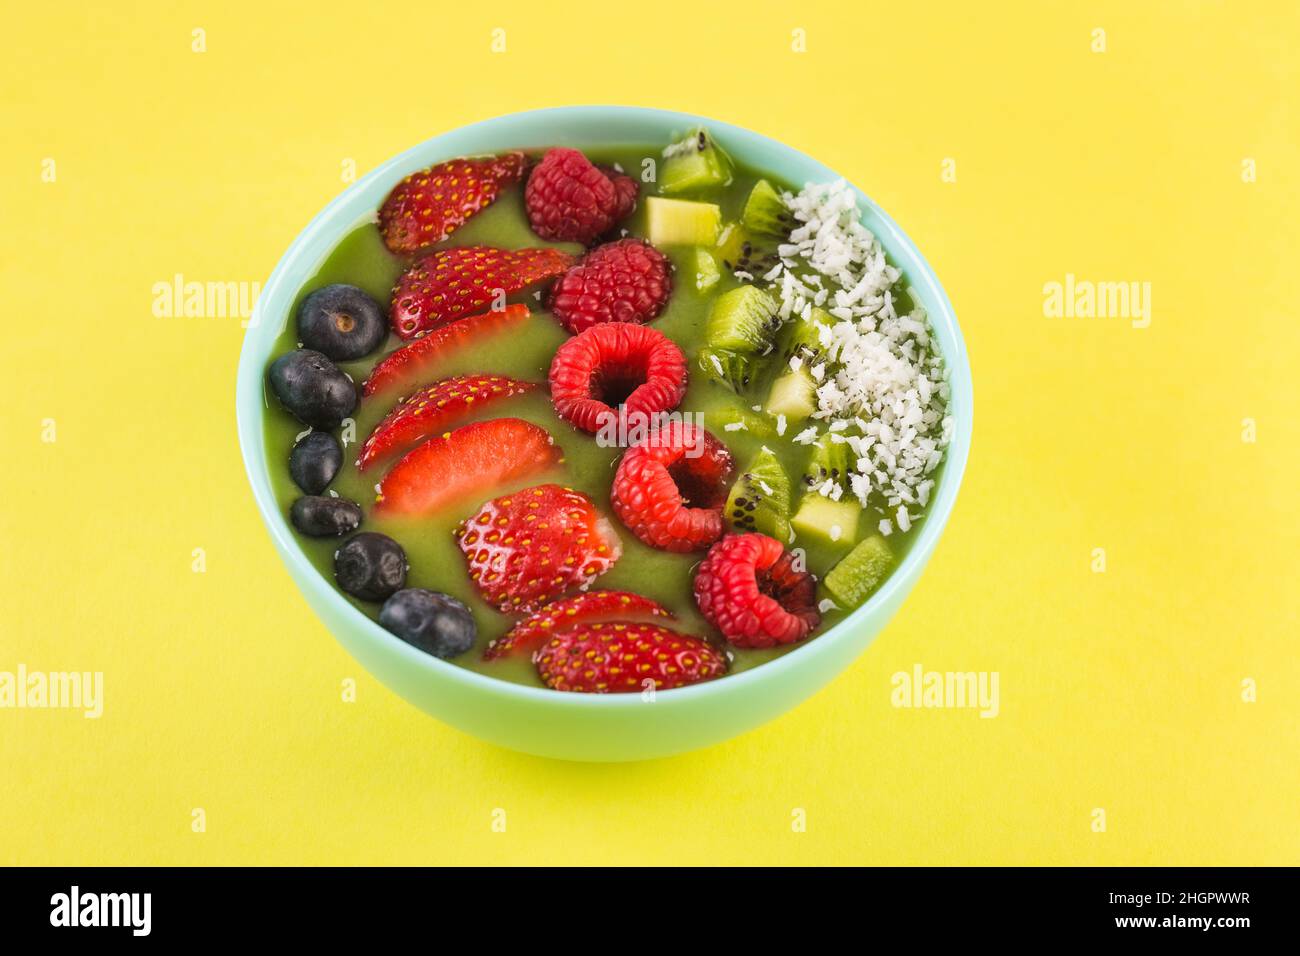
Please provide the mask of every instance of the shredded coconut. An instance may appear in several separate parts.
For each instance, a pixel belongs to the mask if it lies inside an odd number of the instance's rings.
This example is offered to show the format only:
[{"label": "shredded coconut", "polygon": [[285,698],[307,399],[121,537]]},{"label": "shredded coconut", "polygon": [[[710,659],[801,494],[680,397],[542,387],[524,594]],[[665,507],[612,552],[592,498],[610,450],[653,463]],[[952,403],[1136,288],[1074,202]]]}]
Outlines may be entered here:
[{"label": "shredded coconut", "polygon": [[[811,307],[825,304],[832,321],[820,325],[817,335],[825,354],[809,369],[817,385],[815,419],[824,423],[834,439],[847,440],[857,456],[856,469],[848,474],[849,490],[865,507],[872,496],[894,508],[901,531],[911,527],[906,504],[927,503],[935,482],[927,477],[937,467],[952,436],[953,420],[947,413],[949,390],[945,366],[933,343],[926,313],[918,307],[906,315],[897,314],[894,288],[902,274],[887,262],[882,245],[861,222],[854,192],[842,180],[826,184],[810,184],[797,194],[785,193],[782,198],[798,225],[778,248],[779,263],[763,275],[780,299],[779,315],[785,320],[811,321]],[[797,434],[793,441],[808,445],[817,437],[816,425]],[[798,371],[803,361],[794,355],[789,366]],[[881,521],[882,534],[891,533],[892,523]],[[854,425],[860,434],[846,437],[841,434]]]}]

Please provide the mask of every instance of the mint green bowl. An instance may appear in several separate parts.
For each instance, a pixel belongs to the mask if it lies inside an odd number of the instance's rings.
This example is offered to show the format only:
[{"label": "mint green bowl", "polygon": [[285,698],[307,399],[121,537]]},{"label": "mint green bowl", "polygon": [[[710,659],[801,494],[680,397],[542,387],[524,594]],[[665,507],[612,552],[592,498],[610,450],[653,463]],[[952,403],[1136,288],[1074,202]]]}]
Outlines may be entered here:
[{"label": "mint green bowl", "polygon": [[753,166],[797,183],[836,180],[838,174],[795,150],[742,128],[687,114],[639,108],[609,106],[560,108],[525,112],[485,121],[438,136],[393,158],[356,182],[326,207],[290,245],[263,289],[244,341],[238,370],[237,414],[240,443],[252,491],[275,546],[309,604],[341,644],[383,683],[427,713],[472,735],[509,748],[555,758],[592,761],[635,760],[669,755],[721,742],[772,719],[807,698],[849,665],[889,620],[916,583],[951,514],[968,457],[973,418],[971,372],[953,308],[930,267],[901,229],[863,193],[858,192],[864,222],[879,238],[929,314],[951,375],[951,408],[956,432],[920,533],[899,566],[872,598],[840,623],[784,656],[750,670],[702,685],[658,692],[650,701],[639,695],[582,695],[523,686],[482,675],[425,654],[391,634],[349,604],[304,556],[273,494],[268,468],[285,468],[287,463],[267,460],[263,436],[264,400],[263,378],[275,341],[289,319],[294,297],[346,233],[373,215],[393,185],[408,172],[451,158],[506,149],[566,145],[580,147],[666,141],[697,123],[708,126],[729,152]]}]

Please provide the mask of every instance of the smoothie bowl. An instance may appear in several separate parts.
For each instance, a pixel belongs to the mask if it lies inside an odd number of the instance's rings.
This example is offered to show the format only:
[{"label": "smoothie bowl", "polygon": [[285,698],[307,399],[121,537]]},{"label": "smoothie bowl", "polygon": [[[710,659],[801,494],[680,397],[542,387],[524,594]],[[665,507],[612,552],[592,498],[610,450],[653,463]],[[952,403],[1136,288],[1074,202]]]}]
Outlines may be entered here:
[{"label": "smoothie bowl", "polygon": [[240,444],[257,503],[292,577],[337,640],[382,682],[430,714],[485,740],[540,755],[591,761],[663,756],[727,739],[783,712],[830,680],[862,651],[914,587],[952,509],[969,449],[973,400],[966,352],[949,301],[914,245],[868,198],[811,158],[743,129],[689,115],[636,108],[579,107],[510,115],[442,135],[386,163],[342,193],[290,246],[261,295],[240,356],[237,403]]}]

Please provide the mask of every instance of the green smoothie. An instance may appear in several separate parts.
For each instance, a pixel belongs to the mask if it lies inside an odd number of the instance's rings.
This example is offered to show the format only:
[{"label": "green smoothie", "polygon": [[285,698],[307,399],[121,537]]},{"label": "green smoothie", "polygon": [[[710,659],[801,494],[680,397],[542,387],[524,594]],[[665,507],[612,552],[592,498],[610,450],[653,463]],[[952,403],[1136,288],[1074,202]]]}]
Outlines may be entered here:
[{"label": "green smoothie", "polygon": [[[453,662],[472,670],[523,684],[542,686],[527,653],[485,663],[481,655],[488,642],[507,631],[516,622],[485,603],[472,585],[453,535],[454,526],[487,499],[517,489],[485,486],[477,498],[447,512],[413,519],[373,514],[376,487],[389,463],[360,474],[354,463],[360,445],[400,396],[383,393],[361,401],[352,421],[343,425],[344,464],[329,490],[360,504],[366,513],[361,529],[386,533],[402,545],[411,561],[407,585],[451,594],[471,609],[478,626],[478,644]],[[619,532],[624,550],[620,561],[592,587],[630,590],[654,598],[677,615],[677,629],[715,640],[728,654],[733,674],[798,649],[798,644],[770,650],[741,650],[723,642],[696,610],[691,593],[692,572],[704,554],[677,554],[651,549],[622,527],[609,508],[610,486],[622,449],[604,447],[556,416],[544,388],[491,406],[480,418],[515,416],[543,426],[563,450],[565,461],[555,473],[532,478],[521,485],[557,482],[587,493]],[[720,279],[703,293],[696,289],[696,247],[672,246],[662,249],[674,265],[673,291],[665,311],[652,325],[681,346],[690,363],[690,386],[678,411],[702,414],[705,427],[729,448],[740,470],[764,445],[774,452],[792,480],[796,502],[805,487],[801,479],[812,449],[793,442],[795,427],[782,436],[750,430],[725,430],[725,423],[750,415],[751,422],[772,421],[752,408],[761,405],[779,368],[772,368],[741,397],[697,370],[696,359],[712,300],[740,284],[730,268],[721,269]],[[531,291],[510,297],[529,306],[534,314],[524,323],[441,360],[430,380],[471,373],[499,373],[544,385],[553,353],[569,337]],[[329,283],[352,283],[387,305],[395,282],[411,260],[387,251],[375,223],[365,223],[344,237],[297,298]],[[523,205],[523,185],[517,183],[441,245],[489,245],[508,248],[545,245],[533,234]],[[268,389],[265,437],[273,487],[285,514],[300,493],[283,467],[297,438],[309,430],[283,409]],[[735,221],[760,174],[739,164],[733,183],[699,196],[721,206],[724,221]],[[788,546],[805,550],[808,569],[820,580],[851,547],[802,536]],[[659,158],[660,146],[587,151],[595,163],[614,164],[637,176],[647,157]],[[297,537],[302,550],[326,579],[333,579],[333,557],[342,540]],[[338,364],[359,385],[380,358],[404,343],[390,332],[386,344],[362,360]],[[298,347],[292,312],[274,318],[284,324],[272,357]],[[896,561],[907,551],[918,526],[907,532],[896,531],[887,541]],[[646,236],[645,202],[621,227],[633,236]],[[859,518],[866,537],[887,514],[870,504]],[[845,611],[828,607],[810,641],[842,619]],[[346,596],[361,613],[377,619],[380,606]],[[655,186],[642,183],[642,196],[652,193]],[[578,246],[562,245],[569,252],[580,253]],[[789,185],[766,175],[778,187]]]}]

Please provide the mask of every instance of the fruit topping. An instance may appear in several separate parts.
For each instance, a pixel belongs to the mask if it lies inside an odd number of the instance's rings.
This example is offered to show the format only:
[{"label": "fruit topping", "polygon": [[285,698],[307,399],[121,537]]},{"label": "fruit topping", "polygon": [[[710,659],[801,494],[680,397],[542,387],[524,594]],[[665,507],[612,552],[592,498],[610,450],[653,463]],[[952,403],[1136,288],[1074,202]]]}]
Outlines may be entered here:
[{"label": "fruit topping", "polygon": [[646,232],[651,242],[661,246],[682,245],[701,245],[712,246],[717,241],[721,225],[721,210],[717,204],[650,196],[646,202]]},{"label": "fruit topping", "polygon": [[303,534],[314,537],[339,536],[356,530],[363,518],[362,509],[355,502],[339,497],[309,495],[297,499],[291,507],[290,518],[295,528]]},{"label": "fruit topping", "polygon": [[359,599],[370,601],[383,601],[404,586],[409,565],[404,550],[391,537],[375,532],[362,532],[352,537],[339,548],[335,555],[335,579],[341,589]]},{"label": "fruit topping", "polygon": [[448,378],[426,386],[401,400],[378,425],[362,445],[357,463],[358,469],[364,471],[377,461],[422,439],[445,430],[457,421],[486,406],[535,389],[534,383],[520,381],[506,376],[481,374]]},{"label": "fruit topping", "polygon": [[732,487],[726,505],[725,514],[732,527],[741,532],[760,532],[783,542],[790,541],[791,481],[773,451],[764,445],[754,457]]},{"label": "fruit topping", "polygon": [[622,553],[622,545],[609,523],[586,495],[552,483],[521,490],[486,502],[476,514],[464,520],[455,532],[471,578],[484,599],[505,613],[529,614],[569,590],[584,588],[611,567]]},{"label": "fruit topping", "polygon": [[702,248],[698,248],[693,251],[693,256],[689,261],[694,271],[694,279],[696,290],[701,293],[705,293],[718,283],[721,276],[717,261],[709,250]]},{"label": "fruit topping", "polygon": [[335,361],[348,361],[361,358],[378,348],[387,337],[388,327],[384,308],[364,291],[354,286],[343,284],[333,284],[313,291],[302,302],[297,311],[297,328],[299,340],[307,348],[318,351]]},{"label": "fruit topping", "polygon": [[853,608],[862,604],[879,586],[893,565],[893,556],[888,545],[882,536],[873,534],[855,546],[852,551],[837,563],[825,577],[823,583],[826,591],[837,604],[844,608]]},{"label": "fruit topping", "polygon": [[862,509],[857,499],[852,497],[837,500],[814,493],[803,495],[798,510],[790,523],[798,535],[818,538],[827,543],[848,546],[857,541],[859,520]]},{"label": "fruit topping", "polygon": [[771,345],[774,333],[780,322],[777,316],[777,302],[770,294],[754,286],[743,285],[720,296],[713,302],[706,326],[706,341],[709,346],[720,349],[763,354]]},{"label": "fruit topping", "polygon": [[354,383],[322,353],[308,349],[300,349],[280,355],[270,366],[268,377],[271,388],[283,406],[300,421],[315,428],[328,430],[336,427],[354,411],[358,400]]},{"label": "fruit topping", "polygon": [[380,624],[406,642],[429,654],[444,659],[450,659],[463,653],[473,646],[477,636],[476,624],[469,610],[455,598],[439,592],[417,588],[407,588],[392,594],[382,606],[379,617]]},{"label": "fruit topping", "polygon": [[706,548],[720,537],[723,531],[723,511],[733,471],[733,459],[727,448],[702,428],[673,421],[626,451],[616,472],[611,492],[611,504],[619,519],[641,540],[652,547],[675,552],[687,552]]},{"label": "fruit topping", "polygon": [[718,650],[703,640],[655,624],[611,622],[580,625],[555,634],[536,654],[536,666],[543,683],[556,690],[591,693],[629,693],[652,689],[668,689],[706,681],[723,675],[727,669],[726,659]]},{"label": "fruit topping", "polygon": [[752,233],[775,237],[785,237],[798,224],[786,206],[780,193],[765,179],[760,179],[752,189],[746,201],[741,218],[741,224]]},{"label": "fruit topping", "polygon": [[732,180],[734,166],[729,156],[722,150],[705,129],[697,128],[688,133],[684,138],[668,147],[664,152],[665,160],[659,179],[659,188],[662,193],[673,195],[685,192],[693,192],[728,185]]},{"label": "fruit topping", "polygon": [[292,480],[307,495],[318,495],[324,492],[337,474],[343,463],[343,452],[338,440],[328,433],[314,431],[309,433],[295,444],[289,455],[289,472]]},{"label": "fruit topping", "polygon": [[379,209],[379,229],[388,248],[395,253],[411,253],[444,239],[471,217],[492,203],[502,190],[521,179],[526,165],[526,156],[521,152],[513,151],[498,156],[472,159],[455,159],[411,174],[396,185]]},{"label": "fruit topping", "polygon": [[811,491],[819,491],[824,488],[823,494],[831,494],[833,487],[838,486],[844,489],[848,488],[848,475],[853,463],[854,456],[848,441],[835,441],[835,433],[824,433],[812,443],[809,458],[804,470],[803,479],[804,486]]},{"label": "fruit topping", "polygon": [[725,349],[706,347],[700,350],[697,356],[697,366],[708,377],[739,395],[745,394],[751,384],[758,376],[761,364],[757,357],[752,354]]},{"label": "fruit topping", "polygon": [[408,384],[421,377],[427,378],[439,359],[456,350],[516,326],[531,315],[525,304],[509,304],[502,310],[492,310],[448,323],[395,350],[376,364],[363,387],[363,396],[368,397],[395,386]]},{"label": "fruit topping", "polygon": [[657,249],[640,239],[628,238],[605,244],[593,250],[556,282],[551,293],[551,309],[564,328],[573,334],[595,325],[608,322],[646,323],[659,316],[668,300],[671,289],[668,261]]},{"label": "fruit topping", "polygon": [[567,148],[555,148],[548,151],[530,174],[525,190],[525,202],[530,223],[537,236],[548,241],[567,241],[590,244],[608,232],[634,210],[638,190],[636,182],[628,176],[595,166],[580,151]]},{"label": "fruit topping", "polygon": [[673,614],[652,599],[630,592],[613,590],[593,590],[549,603],[532,615],[517,624],[509,631],[489,644],[483,655],[485,660],[496,659],[510,654],[533,649],[547,637],[576,624],[600,621],[647,619],[673,619]]},{"label": "fruit topping", "polygon": [[558,415],[582,430],[593,433],[617,423],[620,411],[625,421],[648,429],[659,413],[674,410],[686,392],[686,360],[680,348],[664,334],[652,328],[625,323],[607,323],[590,327],[559,346],[549,370],[552,400]]},{"label": "fruit topping", "polygon": [[762,534],[727,534],[714,545],[697,570],[693,588],[696,602],[702,614],[736,647],[759,648],[795,642],[803,638],[820,623],[815,580],[802,566],[801,557],[784,550],[780,541]]},{"label": "fruit topping", "polygon": [[487,307],[504,308],[504,297],[562,274],[575,262],[572,256],[555,248],[528,248],[508,250],[487,246],[467,246],[439,250],[417,259],[399,278],[392,294],[391,324],[396,334],[404,340],[409,340]]},{"label": "fruit topping", "polygon": [[376,511],[409,515],[433,512],[463,498],[501,484],[521,480],[555,466],[563,457],[548,432],[536,425],[516,418],[501,418],[468,424],[443,435],[428,439],[401,458],[382,480],[376,503]]}]

